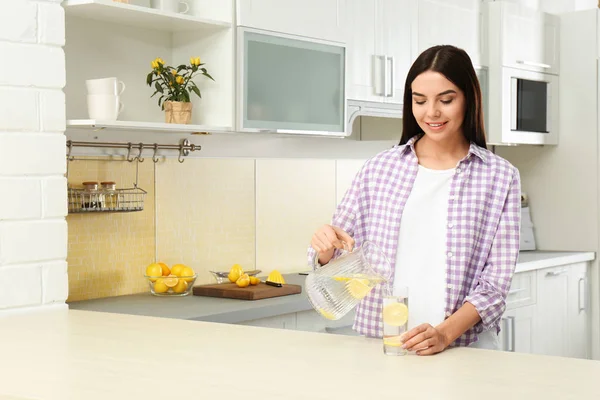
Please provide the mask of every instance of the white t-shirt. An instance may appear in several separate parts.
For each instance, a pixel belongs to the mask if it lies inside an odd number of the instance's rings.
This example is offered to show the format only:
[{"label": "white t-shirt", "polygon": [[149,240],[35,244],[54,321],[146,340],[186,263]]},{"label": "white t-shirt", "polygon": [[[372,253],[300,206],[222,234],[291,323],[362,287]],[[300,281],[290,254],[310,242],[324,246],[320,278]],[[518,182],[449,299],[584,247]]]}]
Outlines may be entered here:
[{"label": "white t-shirt", "polygon": [[[448,205],[450,186],[455,170],[433,170],[419,165],[415,182],[402,214],[394,279],[394,288],[401,286],[408,287],[409,318],[408,330],[423,323],[428,323],[435,326],[444,321],[446,301],[446,248]],[[473,343],[471,347],[497,349],[499,344],[496,332],[486,331],[479,335],[479,342]]]}]

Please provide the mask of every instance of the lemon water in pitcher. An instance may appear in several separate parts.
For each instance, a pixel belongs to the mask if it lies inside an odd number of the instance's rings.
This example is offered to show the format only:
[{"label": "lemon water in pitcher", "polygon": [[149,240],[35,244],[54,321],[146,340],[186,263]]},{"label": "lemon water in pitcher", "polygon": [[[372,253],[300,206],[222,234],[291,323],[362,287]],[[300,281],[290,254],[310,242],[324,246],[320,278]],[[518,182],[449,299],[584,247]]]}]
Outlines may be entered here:
[{"label": "lemon water in pitcher", "polygon": [[[380,284],[387,284],[391,275],[391,265],[387,258],[377,246],[371,242],[366,241],[359,247],[351,251],[343,250],[343,254],[323,266],[308,274],[305,283],[305,289],[310,302],[314,309],[324,317],[331,320],[338,320],[358,305],[361,300],[370,293],[373,288]],[[318,252],[315,256],[315,265],[318,265]]]}]

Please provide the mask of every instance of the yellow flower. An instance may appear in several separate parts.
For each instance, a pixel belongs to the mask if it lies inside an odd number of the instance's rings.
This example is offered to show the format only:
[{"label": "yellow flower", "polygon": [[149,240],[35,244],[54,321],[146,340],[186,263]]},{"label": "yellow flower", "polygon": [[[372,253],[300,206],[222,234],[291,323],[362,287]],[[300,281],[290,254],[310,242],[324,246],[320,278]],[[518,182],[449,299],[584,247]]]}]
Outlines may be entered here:
[{"label": "yellow flower", "polygon": [[197,66],[201,63],[200,58],[201,57],[191,57],[190,60],[190,64],[193,65]]},{"label": "yellow flower", "polygon": [[176,78],[176,82],[181,85],[182,83],[183,85],[184,80],[185,79],[181,76],[177,76]]},{"label": "yellow flower", "polygon": [[173,76],[177,76],[177,70],[173,69],[172,68],[171,72]]},{"label": "yellow flower", "polygon": [[157,62],[156,61],[152,61],[151,63],[151,67],[154,69],[158,69],[159,66]]},{"label": "yellow flower", "polygon": [[151,62],[151,67],[154,69],[160,69],[158,68],[162,65],[164,65],[164,61],[160,58],[157,58]]},{"label": "yellow flower", "polygon": [[164,60],[161,59],[163,58],[156,58],[155,62],[156,61],[162,65],[166,64],[165,63]]}]

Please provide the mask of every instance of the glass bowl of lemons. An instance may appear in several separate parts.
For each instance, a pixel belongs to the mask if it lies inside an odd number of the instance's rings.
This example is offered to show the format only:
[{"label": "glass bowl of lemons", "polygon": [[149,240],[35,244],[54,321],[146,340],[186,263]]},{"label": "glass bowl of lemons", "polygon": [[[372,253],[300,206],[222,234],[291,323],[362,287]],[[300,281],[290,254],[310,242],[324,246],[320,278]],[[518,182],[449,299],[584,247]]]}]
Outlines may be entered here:
[{"label": "glass bowl of lemons", "polygon": [[197,276],[193,269],[183,264],[176,264],[169,268],[167,264],[161,262],[150,264],[147,268],[144,276],[147,280],[152,295],[159,296],[186,296],[191,293]]}]

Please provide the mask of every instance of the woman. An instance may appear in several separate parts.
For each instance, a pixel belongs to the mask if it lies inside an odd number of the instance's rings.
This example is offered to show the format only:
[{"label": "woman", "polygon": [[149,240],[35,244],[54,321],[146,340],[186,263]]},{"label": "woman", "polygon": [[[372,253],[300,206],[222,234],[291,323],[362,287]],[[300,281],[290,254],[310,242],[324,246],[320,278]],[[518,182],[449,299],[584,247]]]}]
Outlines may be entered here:
[{"label": "woman", "polygon": [[[520,178],[518,170],[505,160],[486,149],[480,86],[467,52],[452,46],[437,46],[424,51],[412,65],[405,84],[403,130],[400,143],[368,160],[359,172],[335,212],[331,225],[325,225],[314,233],[309,251],[311,263],[317,251],[319,265],[324,265],[337,255],[344,241],[352,246],[371,241],[381,248],[392,264],[393,286],[409,286],[409,330],[403,337],[404,347],[421,355],[436,354],[451,346],[472,346],[497,349],[499,326],[518,256],[520,224]],[[363,336],[382,337],[381,304],[382,289],[377,287],[358,305],[353,328]]]}]

